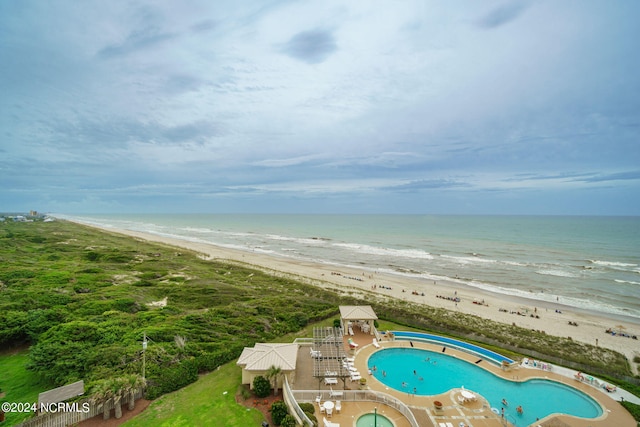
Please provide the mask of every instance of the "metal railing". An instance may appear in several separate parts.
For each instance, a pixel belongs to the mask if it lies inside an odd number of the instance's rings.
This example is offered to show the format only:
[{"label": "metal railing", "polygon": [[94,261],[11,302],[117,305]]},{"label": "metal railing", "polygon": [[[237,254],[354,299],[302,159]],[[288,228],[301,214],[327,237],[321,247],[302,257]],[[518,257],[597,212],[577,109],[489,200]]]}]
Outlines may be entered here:
[{"label": "metal railing", "polygon": [[339,398],[343,402],[365,401],[384,404],[398,410],[402,415],[406,417],[412,427],[420,427],[414,415],[411,411],[408,406],[398,399],[385,393],[369,390],[342,390],[338,391],[320,390],[290,390],[291,395],[295,400],[298,408],[297,401],[314,403],[319,396],[321,401]]},{"label": "metal railing", "polygon": [[283,386],[283,398],[289,409],[293,411],[296,421],[301,424],[305,424],[310,427],[314,427],[314,424],[309,418],[305,412],[301,409],[295,396],[295,392],[292,391],[288,382],[288,381],[285,375],[285,380]]}]

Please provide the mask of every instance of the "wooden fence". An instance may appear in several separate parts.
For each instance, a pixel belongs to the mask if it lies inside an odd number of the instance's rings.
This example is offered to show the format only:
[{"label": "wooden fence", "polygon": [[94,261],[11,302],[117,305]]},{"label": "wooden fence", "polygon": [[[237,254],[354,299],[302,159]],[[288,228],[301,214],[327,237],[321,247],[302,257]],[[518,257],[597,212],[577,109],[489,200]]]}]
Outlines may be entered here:
[{"label": "wooden fence", "polygon": [[[78,409],[71,411],[67,411],[63,409],[62,411],[41,413],[19,424],[17,424],[13,427],[66,427],[94,417],[101,414],[107,419],[116,415],[116,405],[120,406],[133,404],[144,395],[144,389],[138,389],[134,392],[128,394],[116,401],[113,397],[105,402],[93,402],[87,399],[79,401],[73,407]],[[88,411],[84,409],[88,407]]]}]

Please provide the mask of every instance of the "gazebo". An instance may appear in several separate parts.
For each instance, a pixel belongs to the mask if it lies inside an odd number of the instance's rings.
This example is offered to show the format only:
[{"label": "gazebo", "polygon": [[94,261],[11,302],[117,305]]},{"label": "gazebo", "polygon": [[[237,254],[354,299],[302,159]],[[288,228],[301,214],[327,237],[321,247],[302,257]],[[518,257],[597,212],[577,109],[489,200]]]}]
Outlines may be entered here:
[{"label": "gazebo", "polygon": [[344,335],[353,335],[353,327],[358,327],[365,333],[374,334],[374,321],[378,319],[378,318],[371,306],[339,306],[341,322]]}]

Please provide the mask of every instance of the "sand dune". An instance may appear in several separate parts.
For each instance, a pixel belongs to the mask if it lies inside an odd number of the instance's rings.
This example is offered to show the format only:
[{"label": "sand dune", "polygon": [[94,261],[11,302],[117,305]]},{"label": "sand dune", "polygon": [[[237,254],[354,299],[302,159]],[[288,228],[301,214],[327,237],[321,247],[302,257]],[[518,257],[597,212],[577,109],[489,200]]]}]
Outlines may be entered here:
[{"label": "sand dune", "polygon": [[[616,350],[624,354],[631,360],[640,353],[640,341],[605,333],[607,329],[622,325],[629,335],[640,335],[640,324],[632,320],[618,319],[565,306],[492,293],[450,282],[436,282],[374,272],[298,260],[230,249],[208,244],[192,242],[135,231],[104,229],[108,231],[188,249],[201,253],[203,258],[226,260],[242,263],[278,274],[294,275],[317,285],[334,289],[340,292],[361,292],[364,296],[371,291],[382,297],[400,299],[475,315],[485,318],[530,329],[542,330],[549,334],[563,337]],[[453,301],[455,297],[460,298],[459,302]]]}]

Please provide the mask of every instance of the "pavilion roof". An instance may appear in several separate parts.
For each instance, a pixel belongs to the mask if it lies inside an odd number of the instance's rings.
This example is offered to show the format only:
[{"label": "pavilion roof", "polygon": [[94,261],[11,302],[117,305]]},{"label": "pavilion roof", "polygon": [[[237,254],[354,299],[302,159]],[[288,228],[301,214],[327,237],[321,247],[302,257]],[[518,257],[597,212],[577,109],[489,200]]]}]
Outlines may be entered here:
[{"label": "pavilion roof", "polygon": [[341,318],[349,320],[365,320],[378,319],[378,318],[371,306],[339,306]]}]

